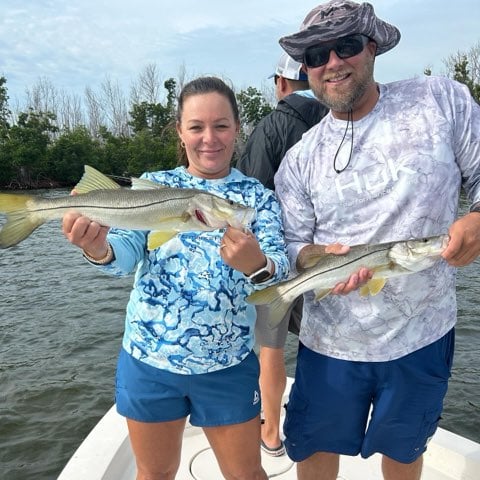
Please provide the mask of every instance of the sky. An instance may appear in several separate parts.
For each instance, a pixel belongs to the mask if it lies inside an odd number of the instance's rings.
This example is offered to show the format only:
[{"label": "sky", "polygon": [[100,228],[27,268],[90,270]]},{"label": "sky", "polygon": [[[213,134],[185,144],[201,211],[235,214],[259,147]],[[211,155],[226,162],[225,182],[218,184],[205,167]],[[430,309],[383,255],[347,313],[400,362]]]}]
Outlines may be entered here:
[{"label": "sky", "polygon": [[[161,81],[171,77],[177,78],[183,70],[188,79],[202,75],[216,75],[230,81],[237,91],[252,86],[262,91],[273,82],[267,77],[273,72],[276,62],[282,51],[278,43],[280,36],[296,32],[307,13],[321,2],[313,0],[280,1],[276,0],[162,0],[0,0],[0,75],[6,78],[10,105],[25,101],[27,91],[44,79],[68,94],[83,95],[86,87],[96,91],[106,79],[116,83],[126,92],[146,67],[155,65]],[[375,79],[381,83],[421,75],[427,66],[436,74],[445,74],[444,59],[459,52],[467,52],[480,42],[480,0],[371,0],[378,17],[400,28],[402,38],[398,46],[376,59]]]}]

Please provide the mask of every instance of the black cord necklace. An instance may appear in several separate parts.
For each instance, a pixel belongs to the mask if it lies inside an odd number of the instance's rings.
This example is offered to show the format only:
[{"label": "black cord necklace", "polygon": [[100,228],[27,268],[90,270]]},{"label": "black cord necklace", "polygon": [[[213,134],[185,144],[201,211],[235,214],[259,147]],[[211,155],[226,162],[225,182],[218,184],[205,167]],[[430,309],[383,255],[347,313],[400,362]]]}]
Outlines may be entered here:
[{"label": "black cord necklace", "polygon": [[[353,142],[354,138],[353,125],[353,113],[351,108],[347,114],[347,123],[343,137],[334,157],[333,163],[333,167],[336,173],[339,174],[346,170],[349,165],[351,161],[353,150]],[[345,140],[348,131],[349,125],[351,128],[351,143],[349,156],[346,164],[342,169],[338,169],[336,165],[337,157],[342,146]]]}]

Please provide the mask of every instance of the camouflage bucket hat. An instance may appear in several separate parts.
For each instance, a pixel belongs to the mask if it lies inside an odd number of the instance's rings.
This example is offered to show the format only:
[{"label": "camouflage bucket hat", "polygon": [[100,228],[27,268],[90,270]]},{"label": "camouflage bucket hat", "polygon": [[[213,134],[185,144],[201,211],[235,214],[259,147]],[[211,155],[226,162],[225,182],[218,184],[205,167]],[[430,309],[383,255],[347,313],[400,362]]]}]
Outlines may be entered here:
[{"label": "camouflage bucket hat", "polygon": [[308,13],[301,26],[299,32],[283,37],[279,40],[281,46],[296,62],[303,62],[305,50],[309,47],[320,43],[332,41],[353,34],[364,34],[377,43],[376,56],[384,53],[395,47],[400,40],[400,32],[396,27],[378,18],[375,14],[373,6],[368,3],[359,4],[348,0],[332,0],[316,7]]}]

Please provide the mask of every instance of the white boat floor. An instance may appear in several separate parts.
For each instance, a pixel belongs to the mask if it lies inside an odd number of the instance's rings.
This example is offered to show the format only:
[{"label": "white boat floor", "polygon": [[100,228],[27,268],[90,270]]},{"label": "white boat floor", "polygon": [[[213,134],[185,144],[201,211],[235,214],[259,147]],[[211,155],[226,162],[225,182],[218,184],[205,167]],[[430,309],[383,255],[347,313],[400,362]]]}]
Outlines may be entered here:
[{"label": "white boat floor", "polygon": [[[135,465],[129,441],[125,420],[117,414],[113,406],[110,411],[102,418],[90,435],[95,435],[95,441],[89,441],[88,437],[79,448],[58,478],[58,480],[135,480]],[[480,452],[478,444],[439,428],[425,455],[425,465],[422,480],[480,480]],[[181,466],[177,476],[178,480],[223,480],[215,458],[201,429],[189,425],[185,430]],[[338,480],[382,480],[380,464],[380,455],[374,455],[366,460],[355,457],[342,456]],[[296,465],[286,456],[274,458],[262,453],[262,463],[270,478],[281,480],[296,480]],[[452,454],[452,438],[458,452]]]}]

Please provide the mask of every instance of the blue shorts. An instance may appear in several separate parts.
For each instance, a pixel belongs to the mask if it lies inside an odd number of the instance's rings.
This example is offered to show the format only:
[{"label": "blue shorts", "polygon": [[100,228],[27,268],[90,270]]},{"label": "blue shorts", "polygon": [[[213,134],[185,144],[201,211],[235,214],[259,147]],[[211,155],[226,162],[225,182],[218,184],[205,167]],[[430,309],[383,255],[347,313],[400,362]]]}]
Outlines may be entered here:
[{"label": "blue shorts", "polygon": [[144,422],[158,422],[171,421],[190,416],[191,425],[206,427],[244,423],[260,414],[260,403],[258,379],[259,367],[257,356],[252,352],[239,365],[209,373],[192,375],[176,374],[153,367],[132,357],[122,348],[118,359],[116,381],[116,406],[119,414],[133,420]]},{"label": "blue shorts", "polygon": [[[426,450],[426,445],[435,432],[442,410],[453,360],[454,342],[454,329],[432,344],[399,359],[386,362],[358,362],[335,359],[316,353],[301,344],[298,353],[295,381],[290,394],[284,428],[286,439],[285,443],[289,457],[295,461],[302,461],[317,452],[330,452],[348,455],[361,455],[365,458],[378,452],[402,463],[412,463]],[[371,419],[368,414],[372,406]]]}]

